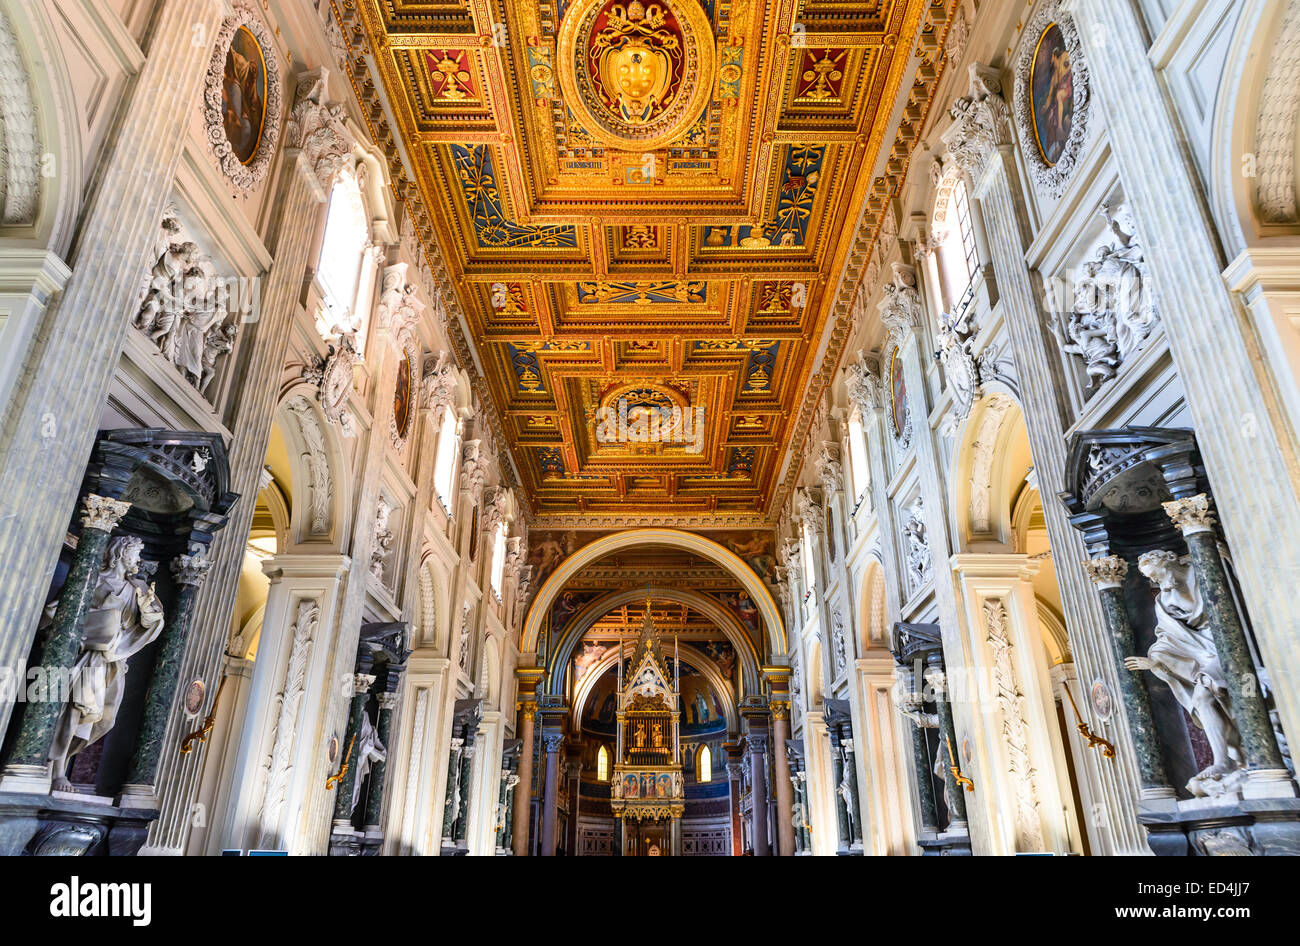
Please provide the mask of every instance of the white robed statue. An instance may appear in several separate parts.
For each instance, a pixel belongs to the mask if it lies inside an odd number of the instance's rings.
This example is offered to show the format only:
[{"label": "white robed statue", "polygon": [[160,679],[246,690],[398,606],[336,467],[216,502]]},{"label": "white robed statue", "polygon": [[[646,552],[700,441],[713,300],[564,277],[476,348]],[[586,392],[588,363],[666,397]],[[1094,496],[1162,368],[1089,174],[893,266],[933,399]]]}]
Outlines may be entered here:
[{"label": "white robed statue", "polygon": [[1164,549],[1146,553],[1139,558],[1139,569],[1159,591],[1155,602],[1156,638],[1145,657],[1129,656],[1123,661],[1128,670],[1149,670],[1168,685],[1177,700],[1205,733],[1213,755],[1212,763],[1187,782],[1187,790],[1196,796],[1218,795],[1230,787],[1224,778],[1241,768],[1244,761],[1238,731],[1232,719],[1226,681],[1214,643],[1208,615],[1189,560]]},{"label": "white robed statue", "polygon": [[113,538],[108,546],[106,567],[100,572],[85,619],[82,649],[70,676],[69,698],[59,720],[48,758],[54,763],[53,789],[68,791],[73,787],[66,777],[68,759],[112,730],[124,693],[128,659],[157,638],[164,626],[164,612],[151,584],[138,577],[143,541],[134,535]]},{"label": "white robed statue", "polygon": [[386,761],[386,748],[379,739],[377,731],[371,722],[368,714],[363,712],[360,732],[357,739],[355,776],[352,787],[352,797],[350,811],[355,811],[358,803],[362,783],[374,763]]}]

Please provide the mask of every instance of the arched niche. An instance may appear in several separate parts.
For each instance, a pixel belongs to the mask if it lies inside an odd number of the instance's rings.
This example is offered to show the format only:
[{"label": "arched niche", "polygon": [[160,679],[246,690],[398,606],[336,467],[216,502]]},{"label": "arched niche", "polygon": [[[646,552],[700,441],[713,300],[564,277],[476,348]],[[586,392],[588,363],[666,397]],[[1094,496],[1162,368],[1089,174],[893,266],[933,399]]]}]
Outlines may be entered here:
[{"label": "arched niche", "polygon": [[[1297,188],[1300,183],[1300,88],[1294,75],[1294,61],[1300,53],[1300,6],[1289,0],[1244,0],[1226,57],[1211,128],[1210,165],[1212,211],[1223,239],[1228,259],[1280,236],[1289,245],[1300,232],[1300,216],[1295,215]],[[1290,219],[1279,218],[1278,210],[1290,204]]]},{"label": "arched niche", "polygon": [[438,650],[444,648],[446,637],[442,632],[439,616],[447,611],[445,598],[442,591],[446,586],[446,579],[436,565],[432,550],[425,548],[418,572],[418,586],[419,590],[417,628],[414,636],[415,646],[432,648]]},{"label": "arched niche", "polygon": [[[741,697],[760,692],[760,657],[742,622],[726,607],[714,598],[688,589],[652,586],[608,593],[590,602],[578,611],[564,628],[563,636],[552,646],[547,666],[547,693],[563,696],[565,692],[567,673],[578,645],[594,624],[615,608],[644,601],[647,595],[654,599],[682,604],[699,612],[715,624],[735,649],[741,672]],[[629,636],[629,642],[635,642],[635,636]]]},{"label": "arched niche", "polygon": [[[739,734],[738,695],[717,664],[702,651],[692,645],[680,644],[681,659],[702,674],[719,698],[729,733]],[[580,731],[582,717],[586,703],[599,680],[618,662],[620,648],[615,646],[594,663],[576,684],[571,707],[571,725],[574,731]],[[630,638],[623,643],[622,654],[624,660],[630,660],[634,655],[637,641]]]},{"label": "arched niche", "polygon": [[723,568],[736,578],[758,610],[765,634],[767,651],[775,661],[786,654],[787,647],[786,634],[778,606],[761,580],[743,560],[721,545],[695,533],[663,528],[642,528],[606,535],[586,545],[567,557],[543,583],[531,606],[525,624],[520,647],[521,653],[535,654],[546,616],[555,600],[568,582],[587,566],[623,549],[648,546],[676,548],[698,555]]},{"label": "arched niche", "polygon": [[329,423],[319,408],[314,387],[303,383],[290,389],[279,403],[274,421],[282,436],[284,457],[272,455],[277,446],[274,437],[268,446],[268,464],[276,475],[276,466],[282,463],[289,469],[289,483],[279,483],[281,491],[287,494],[290,512],[290,540],[293,545],[321,550],[342,551],[350,531],[352,512],[350,482],[345,452],[338,429]]},{"label": "arched niche", "polygon": [[859,656],[864,656],[872,651],[888,650],[890,637],[884,571],[880,561],[873,556],[869,558],[867,567],[863,575],[859,600],[862,608],[858,625],[860,629]]},{"label": "arched niche", "polygon": [[1032,466],[1027,433],[1020,407],[1014,397],[999,385],[990,384],[985,394],[975,403],[958,433],[958,447],[955,453],[951,478],[952,504],[956,521],[959,551],[1013,550],[1012,509]]}]

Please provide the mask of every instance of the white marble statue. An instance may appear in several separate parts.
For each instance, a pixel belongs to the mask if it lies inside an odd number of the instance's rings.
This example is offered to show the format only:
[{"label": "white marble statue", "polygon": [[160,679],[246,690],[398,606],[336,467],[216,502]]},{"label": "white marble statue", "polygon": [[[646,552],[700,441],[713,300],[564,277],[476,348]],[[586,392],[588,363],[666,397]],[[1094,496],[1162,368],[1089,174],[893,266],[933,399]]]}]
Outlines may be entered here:
[{"label": "white marble statue", "polygon": [[363,712],[360,734],[358,734],[355,752],[355,776],[352,787],[351,811],[355,811],[358,803],[362,782],[371,770],[373,763],[386,761],[386,748],[379,739],[377,731],[371,722],[368,714]]},{"label": "white marble statue", "polygon": [[1156,638],[1145,657],[1126,656],[1124,666],[1132,671],[1149,670],[1167,684],[1178,701],[1206,734],[1214,761],[1190,780],[1186,789],[1195,796],[1217,795],[1229,789],[1243,763],[1239,734],[1231,716],[1226,682],[1213,640],[1208,615],[1189,560],[1170,551],[1158,550],[1140,556],[1139,569],[1159,591],[1155,602]]},{"label": "white marble statue", "polygon": [[[128,659],[157,638],[164,626],[164,612],[152,585],[138,576],[143,542],[136,536],[123,536],[110,540],[106,566],[100,571],[85,620],[82,650],[72,670],[69,698],[63,709],[48,758],[54,763],[54,789],[67,791],[73,788],[65,775],[69,758],[104,736],[113,727],[124,693]],[[52,605],[47,620],[53,619]]]}]

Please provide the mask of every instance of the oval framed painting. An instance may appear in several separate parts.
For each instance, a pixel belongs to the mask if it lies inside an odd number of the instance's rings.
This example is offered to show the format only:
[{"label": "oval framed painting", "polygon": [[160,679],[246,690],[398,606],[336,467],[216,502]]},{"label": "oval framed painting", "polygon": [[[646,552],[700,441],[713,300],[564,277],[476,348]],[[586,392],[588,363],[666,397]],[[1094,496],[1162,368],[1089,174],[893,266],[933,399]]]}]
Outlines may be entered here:
[{"label": "oval framed painting", "polygon": [[234,13],[223,21],[214,46],[205,82],[204,108],[207,137],[223,173],[237,186],[246,191],[260,182],[266,176],[278,139],[282,105],[280,76],[276,49],[272,37],[256,11],[242,4],[236,4]]},{"label": "oval framed painting", "polygon": [[390,431],[392,442],[395,448],[401,449],[408,440],[413,420],[417,395],[415,380],[415,352],[409,348],[404,348],[398,361],[397,374],[394,391],[393,410]]},{"label": "oval framed painting", "polygon": [[895,347],[889,361],[888,379],[890,415],[895,438],[906,444],[910,428],[908,413],[906,384],[899,349]]},{"label": "oval framed painting", "polygon": [[202,707],[205,691],[205,685],[200,679],[194,679],[186,690],[183,702],[184,713],[192,717],[197,716]]},{"label": "oval framed painting", "polygon": [[1019,135],[1031,176],[1038,187],[1053,196],[1059,196],[1075,167],[1086,136],[1089,96],[1088,70],[1073,21],[1059,11],[1059,0],[1053,0],[1042,6],[1026,28],[1016,69],[1015,88],[1015,112]]}]

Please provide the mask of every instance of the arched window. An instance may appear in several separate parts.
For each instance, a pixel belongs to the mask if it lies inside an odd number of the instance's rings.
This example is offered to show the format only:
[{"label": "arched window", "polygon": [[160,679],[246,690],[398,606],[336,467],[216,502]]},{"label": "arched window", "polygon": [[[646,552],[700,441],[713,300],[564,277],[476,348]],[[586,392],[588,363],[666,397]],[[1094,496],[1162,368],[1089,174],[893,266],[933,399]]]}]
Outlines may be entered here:
[{"label": "arched window", "polygon": [[940,182],[933,220],[934,236],[938,243],[936,251],[944,308],[949,312],[959,311],[965,307],[974,291],[973,277],[978,265],[978,259],[969,199],[964,181],[954,173]]},{"label": "arched window", "polygon": [[870,472],[868,464],[865,433],[860,419],[855,411],[849,421],[848,428],[851,485],[855,504],[860,501],[870,485]]},{"label": "arched window", "polygon": [[456,471],[455,461],[457,433],[457,419],[451,407],[445,407],[438,435],[434,474],[434,484],[439,498],[445,509],[450,510],[452,490]]},{"label": "arched window", "polygon": [[501,597],[504,572],[505,556],[506,524],[498,523],[493,540],[491,575],[491,589],[498,599]]},{"label": "arched window", "polygon": [[609,781],[609,754],[606,748],[602,745],[599,749],[597,755],[597,781]]},{"label": "arched window", "polygon": [[711,754],[709,746],[705,745],[700,748],[697,765],[697,781],[701,783],[706,783],[711,781],[712,775],[712,767]]},{"label": "arched window", "polygon": [[352,175],[346,173],[334,185],[331,194],[324,236],[317,266],[317,277],[324,291],[324,300],[328,311],[325,319],[335,331],[350,330],[358,333],[358,351],[362,348],[363,319],[357,313],[367,307],[359,306],[357,300],[365,246],[369,238],[369,227],[358,183]]}]

